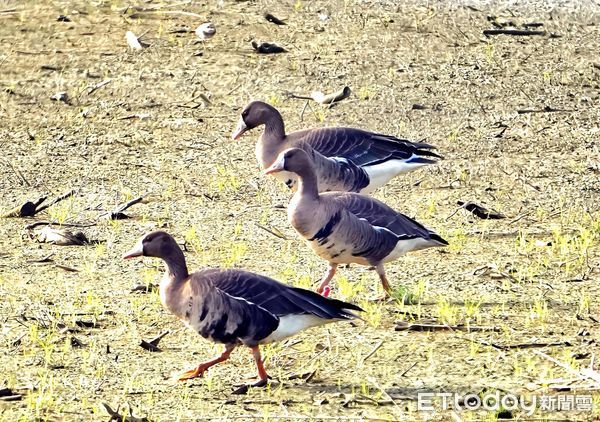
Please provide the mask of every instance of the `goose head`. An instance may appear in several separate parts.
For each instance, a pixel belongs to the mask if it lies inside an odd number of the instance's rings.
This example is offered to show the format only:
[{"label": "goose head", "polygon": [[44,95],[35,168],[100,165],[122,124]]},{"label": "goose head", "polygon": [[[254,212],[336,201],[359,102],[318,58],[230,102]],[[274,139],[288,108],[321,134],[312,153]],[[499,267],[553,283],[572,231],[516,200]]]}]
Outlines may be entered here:
[{"label": "goose head", "polygon": [[273,106],[261,101],[253,101],[245,107],[245,108],[242,112],[236,128],[231,137],[235,140],[239,139],[245,132],[267,123],[278,116],[281,118],[279,113]]},{"label": "goose head", "polygon": [[172,255],[174,250],[181,250],[173,237],[167,233],[162,231],[156,231],[143,236],[132,249],[123,255],[124,260],[142,256],[164,258]]},{"label": "goose head", "polygon": [[312,169],[313,165],[308,155],[304,150],[297,148],[290,148],[281,152],[273,164],[264,171],[265,174],[270,174],[285,171],[291,172],[300,175],[304,174]]}]

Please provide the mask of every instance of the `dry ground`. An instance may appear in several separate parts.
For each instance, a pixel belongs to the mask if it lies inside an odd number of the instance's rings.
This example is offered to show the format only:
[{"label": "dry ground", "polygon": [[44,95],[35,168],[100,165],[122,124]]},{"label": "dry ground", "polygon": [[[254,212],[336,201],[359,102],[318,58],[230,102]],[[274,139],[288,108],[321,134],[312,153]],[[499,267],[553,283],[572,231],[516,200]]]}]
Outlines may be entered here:
[{"label": "dry ground", "polygon": [[[600,87],[598,5],[591,2],[530,3],[519,7],[493,1],[469,7],[453,2],[313,1],[136,2],[115,1],[0,1],[0,209],[5,210],[42,195],[55,196],[75,187],[77,194],[31,219],[0,219],[0,382],[23,395],[20,401],[0,403],[1,420],[107,420],[102,402],[156,420],[212,418],[337,417],[396,419],[497,419],[499,412],[416,413],[416,394],[421,391],[557,394],[547,380],[571,375],[536,352],[541,351],[576,369],[589,367],[600,346],[599,251],[599,91]],[[356,126],[434,143],[446,159],[438,165],[395,179],[375,196],[436,230],[450,242],[450,248],[415,253],[387,266],[394,286],[406,285],[414,304],[368,302],[379,292],[375,274],[363,268],[342,269],[334,282],[334,295],[364,305],[366,323],[329,325],[266,349],[267,367],[278,382],[244,396],[231,396],[231,386],[255,374],[250,354],[240,349],[231,360],[191,383],[175,383],[170,376],[215,354],[219,349],[186,329],[161,307],[157,294],[129,293],[133,284],[157,282],[163,267],[156,261],[121,262],[120,256],[143,232],[162,227],[186,243],[189,267],[221,266],[246,268],[296,285],[313,286],[326,267],[296,236],[284,217],[289,192],[259,172],[253,153],[256,132],[235,143],[229,137],[241,108],[251,99],[265,99],[281,109],[289,130],[322,125]],[[23,234],[24,225],[40,219],[63,223],[97,223],[83,229],[94,245],[64,247],[37,243]],[[492,27],[486,15],[504,16],[519,23],[537,21],[553,36],[484,38],[481,31]],[[331,110],[286,99],[284,92],[333,91],[347,84],[354,95]],[[399,320],[498,327],[498,332],[393,331]],[[566,394],[594,394],[594,412],[535,413],[534,417],[589,420],[600,416],[600,394],[577,381]],[[456,207],[457,200],[473,200],[508,215],[504,220],[480,220]],[[134,219],[110,222],[100,219],[103,212],[144,193],[148,198],[128,211]],[[173,32],[180,27],[194,28],[206,19],[217,24],[217,37],[197,45],[194,34]],[[275,41],[290,51],[282,56],[259,56],[251,51],[250,40]],[[128,50],[123,36],[130,29],[151,45],[139,53]],[[159,353],[146,352],[137,344],[167,330]],[[263,20],[265,11],[288,20],[281,28]],[[285,375],[316,371],[311,380],[285,380]],[[49,99],[58,91],[68,92],[69,104]],[[287,241],[271,235],[256,224],[282,231]],[[518,110],[542,110],[546,107],[562,111],[518,114]],[[51,254],[52,263],[29,263]],[[532,342],[536,348],[502,348]],[[329,21],[320,22],[318,11],[329,14]],[[57,22],[58,15],[67,15],[72,22]],[[155,11],[188,11],[199,16]],[[55,264],[79,270],[70,273]]]}]

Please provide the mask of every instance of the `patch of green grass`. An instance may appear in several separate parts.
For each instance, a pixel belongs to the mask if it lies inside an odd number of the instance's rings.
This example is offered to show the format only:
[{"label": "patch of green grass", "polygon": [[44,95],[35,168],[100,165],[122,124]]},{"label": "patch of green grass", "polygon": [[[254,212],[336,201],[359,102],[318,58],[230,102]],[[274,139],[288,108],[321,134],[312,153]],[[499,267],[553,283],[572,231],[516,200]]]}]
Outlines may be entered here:
[{"label": "patch of green grass", "polygon": [[322,123],[324,122],[326,117],[325,110],[324,108],[320,107],[314,107],[316,108],[312,108],[313,115],[314,115],[317,122]]},{"label": "patch of green grass", "polygon": [[361,302],[359,306],[365,311],[360,315],[371,327],[376,328],[380,326],[382,321],[383,313],[383,305],[369,300],[366,300]]},{"label": "patch of green grass", "polygon": [[449,231],[443,235],[449,244],[446,248],[451,252],[458,252],[464,249],[467,243],[473,243],[475,240],[472,238],[468,238],[464,230],[460,227]]},{"label": "patch of green grass", "polygon": [[490,65],[494,63],[494,57],[495,53],[494,44],[490,42],[489,42],[485,44],[484,45],[486,61]]},{"label": "patch of green grass", "polygon": [[236,193],[240,187],[240,183],[238,175],[231,170],[227,167],[222,165],[217,165],[214,167],[215,171],[211,180],[211,186],[212,190],[221,193]]},{"label": "patch of green grass", "polygon": [[547,319],[549,314],[547,301],[540,299],[535,299],[533,303],[529,308],[529,313],[527,317],[526,323],[531,326],[543,326]]},{"label": "patch of green grass", "polygon": [[393,289],[391,296],[393,298],[400,304],[406,305],[417,304],[421,302],[427,291],[428,286],[425,280],[420,279],[414,284],[409,286],[405,285],[399,285],[394,288]]},{"label": "patch of green grass", "polygon": [[188,247],[195,252],[198,252],[202,247],[202,243],[199,236],[198,232],[195,226],[191,226],[184,232],[183,236],[186,247]]},{"label": "patch of green grass", "polygon": [[373,93],[371,88],[367,86],[361,86],[358,90],[357,94],[359,99],[362,101],[364,101],[373,97]]},{"label": "patch of green grass", "polygon": [[74,196],[72,196],[48,208],[47,210],[50,220],[56,222],[61,225],[68,221],[70,219],[72,219],[73,210],[74,206]]},{"label": "patch of green grass", "polygon": [[364,288],[365,284],[360,282],[351,282],[347,277],[343,276],[338,276],[335,281],[337,289],[336,293],[336,297],[339,296],[343,300],[347,301],[351,301],[355,299],[358,295],[364,292]]},{"label": "patch of green grass", "polygon": [[457,324],[458,319],[459,315],[459,308],[455,305],[451,304],[445,297],[441,297],[437,302],[435,308],[435,312],[439,320],[444,324],[453,325]]},{"label": "patch of green grass", "polygon": [[242,241],[229,241],[224,244],[225,255],[222,261],[225,267],[232,267],[238,264],[242,263],[244,257],[245,257],[248,250],[248,246],[246,242]]},{"label": "patch of green grass", "polygon": [[456,126],[455,128],[453,128],[447,136],[447,139],[449,143],[454,144],[458,139],[459,134],[459,130]]},{"label": "patch of green grass", "polygon": [[280,95],[275,93],[272,93],[267,97],[266,102],[275,107],[279,107],[282,103],[282,100]]}]

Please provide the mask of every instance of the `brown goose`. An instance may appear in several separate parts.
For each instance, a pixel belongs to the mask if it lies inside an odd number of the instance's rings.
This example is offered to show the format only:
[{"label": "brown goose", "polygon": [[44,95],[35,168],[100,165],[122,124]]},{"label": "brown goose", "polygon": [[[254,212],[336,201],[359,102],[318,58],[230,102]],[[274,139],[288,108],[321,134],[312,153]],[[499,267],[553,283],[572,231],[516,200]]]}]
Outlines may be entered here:
[{"label": "brown goose", "polygon": [[389,296],[391,290],[385,274],[383,264],[396,259],[407,252],[448,244],[444,239],[412,219],[394,210],[376,199],[356,193],[338,192],[318,193],[314,166],[306,152],[297,148],[291,148],[282,152],[272,166],[264,171],[268,174],[285,171],[293,173],[299,178],[298,188],[288,206],[288,220],[301,236],[305,238],[317,255],[329,262],[329,269],[321,281],[317,291],[325,295],[329,293],[328,285],[335,273],[338,263],[353,263],[375,267],[385,291]]},{"label": "brown goose", "polygon": [[[433,158],[442,158],[432,151],[435,147],[426,143],[416,142],[354,128],[340,127],[316,128],[298,131],[286,134],[283,119],[277,109],[261,101],[253,101],[243,110],[236,129],[233,134],[233,139],[239,139],[246,131],[265,124],[264,131],[256,145],[256,158],[263,169],[269,167],[283,150],[294,147],[302,149],[310,153],[312,149],[325,157],[340,161],[350,166],[357,166],[365,172],[357,183],[345,183],[345,188],[328,189],[328,185],[320,180],[327,170],[321,168],[321,162],[314,163],[317,174],[319,191],[336,190],[369,193],[382,186],[396,176],[436,162]],[[297,180],[294,175],[285,171],[275,176],[293,188]]]},{"label": "brown goose", "polygon": [[182,374],[179,380],[185,380],[201,376],[208,368],[227,359],[236,346],[242,344],[251,348],[257,367],[260,380],[254,386],[264,386],[268,377],[260,356],[259,345],[279,341],[308,328],[332,322],[359,318],[353,311],[363,311],[358,306],[337,300],[327,299],[311,291],[286,285],[270,278],[249,272],[231,269],[227,270],[209,269],[189,274],[183,252],[171,235],[161,231],[156,231],[142,237],[134,247],[122,257],[126,259],[143,256],[163,258],[167,268],[160,285],[160,296],[162,304],[186,324],[205,338],[225,345],[225,349],[220,356]]}]

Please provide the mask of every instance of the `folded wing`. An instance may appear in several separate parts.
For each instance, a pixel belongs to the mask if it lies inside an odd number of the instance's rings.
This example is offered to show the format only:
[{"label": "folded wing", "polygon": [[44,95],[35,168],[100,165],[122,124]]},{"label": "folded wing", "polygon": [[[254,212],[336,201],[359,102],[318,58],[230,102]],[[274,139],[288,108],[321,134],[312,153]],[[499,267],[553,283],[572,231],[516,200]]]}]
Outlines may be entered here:
[{"label": "folded wing", "polygon": [[278,317],[289,315],[302,315],[311,314],[323,319],[351,319],[357,317],[352,311],[363,311],[358,306],[338,300],[325,298],[315,292],[286,285],[268,277],[253,273],[240,270],[222,270],[214,269],[202,271],[202,274],[210,280],[216,288],[234,297],[239,297],[264,309]]},{"label": "folded wing", "polygon": [[394,159],[409,161],[417,160],[424,163],[429,162],[433,163],[436,161],[424,157],[442,158],[432,151],[435,147],[429,144],[420,142],[414,142],[388,135],[379,134],[359,129],[349,128],[319,128],[304,133],[303,140],[310,144],[317,151],[327,157],[342,157],[352,161],[357,165],[364,166],[376,165]]},{"label": "folded wing", "polygon": [[429,239],[442,245],[447,245],[446,241],[438,235],[410,217],[396,211],[382,202],[368,196],[351,193],[329,193],[324,195],[329,195],[345,209],[360,219],[364,219],[374,227],[388,230],[401,239],[407,239],[418,238]]}]

